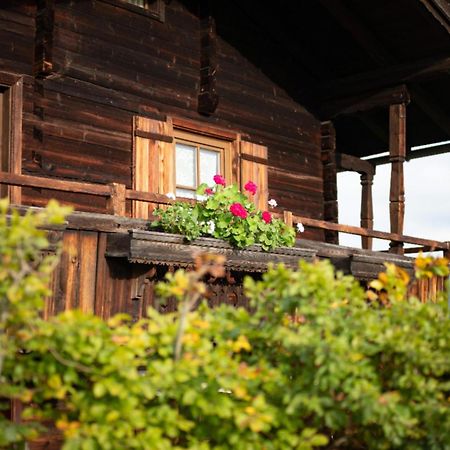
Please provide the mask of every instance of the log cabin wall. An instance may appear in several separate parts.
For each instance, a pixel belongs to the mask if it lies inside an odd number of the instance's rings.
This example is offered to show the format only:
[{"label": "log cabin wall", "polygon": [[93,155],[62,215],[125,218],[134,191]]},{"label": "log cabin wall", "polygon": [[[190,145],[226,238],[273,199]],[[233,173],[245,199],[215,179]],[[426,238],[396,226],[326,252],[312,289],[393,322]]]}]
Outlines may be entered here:
[{"label": "log cabin wall", "polygon": [[[0,48],[0,71],[11,72],[22,75],[24,80],[23,153],[22,173],[57,178],[98,183],[119,182],[131,187],[132,141],[132,120],[135,115],[167,114],[211,124],[246,135],[250,141],[268,146],[269,198],[276,198],[280,207],[312,218],[323,219],[323,185],[320,155],[320,123],[231,46],[218,36],[215,45],[215,87],[218,97],[217,107],[209,117],[198,113],[198,97],[200,84],[201,24],[200,18],[178,1],[165,3],[165,17],[163,22],[124,6],[122,0],[38,1],[8,1],[0,6],[1,40],[10,44]],[[105,212],[105,205],[102,199],[87,196],[23,188],[23,204],[43,206],[49,198],[56,197],[82,211]],[[308,229],[304,237],[321,240],[323,231]]]}]

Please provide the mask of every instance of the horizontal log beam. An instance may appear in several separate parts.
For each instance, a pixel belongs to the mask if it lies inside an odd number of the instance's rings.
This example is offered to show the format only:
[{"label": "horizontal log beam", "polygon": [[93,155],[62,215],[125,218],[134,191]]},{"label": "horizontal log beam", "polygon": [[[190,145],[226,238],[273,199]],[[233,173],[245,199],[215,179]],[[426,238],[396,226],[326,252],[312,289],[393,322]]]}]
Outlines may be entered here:
[{"label": "horizontal log beam", "polygon": [[[165,195],[143,191],[139,191],[128,189],[126,189],[125,198],[128,200],[134,200],[147,202],[161,204],[173,204],[178,200],[173,200]],[[194,204],[197,202],[192,199],[183,199],[183,202]]]},{"label": "horizontal log beam", "polygon": [[104,185],[61,180],[53,178],[46,178],[27,175],[12,174],[5,172],[0,172],[0,184],[4,184],[12,186],[27,187],[47,189],[68,192],[72,192],[107,197],[111,197],[111,190],[108,185]]},{"label": "horizontal log beam", "polygon": [[394,84],[405,83],[410,81],[425,80],[438,75],[446,75],[450,69],[450,57],[442,58],[430,58],[419,60],[414,62],[398,64],[338,79],[323,83],[319,87],[318,93],[324,99],[332,99],[379,89],[384,87],[388,87]]},{"label": "horizontal log beam", "polygon": [[355,96],[330,101],[322,104],[321,111],[322,115],[328,119],[342,115],[371,110],[375,108],[383,107],[387,107],[393,104],[408,103],[410,102],[410,96],[406,85],[402,84],[402,85],[388,88],[373,92],[369,92]]},{"label": "horizontal log beam", "polygon": [[[111,186],[107,185],[99,185],[31,176],[11,174],[4,172],[0,172],[0,184],[24,187],[31,187],[101,196],[109,198],[112,194]],[[293,215],[292,222],[296,223],[300,222],[307,226],[357,235],[418,245],[427,247],[436,250],[442,250],[450,252],[450,242],[436,241],[391,233],[372,230],[348,225],[344,225]],[[144,201],[163,204],[169,204],[175,202],[164,195],[126,189],[125,198],[128,200],[133,200]],[[284,215],[275,213],[274,216],[283,219]],[[186,201],[194,204],[196,200],[188,199],[183,199]],[[97,215],[101,217],[104,215]]]},{"label": "horizontal log beam", "polygon": [[369,161],[361,159],[355,156],[342,153],[336,153],[336,160],[337,168],[339,172],[346,171],[352,171],[357,172],[361,174],[372,175],[372,177],[375,173],[375,166]]},{"label": "horizontal log beam", "polygon": [[[424,148],[407,152],[406,157],[406,161],[431,156],[433,156],[446,153],[450,153],[450,143],[426,148]],[[390,163],[390,156],[386,155],[366,160],[375,166]]]},{"label": "horizontal log beam", "polygon": [[[450,242],[437,241],[425,239],[404,235],[367,229],[359,227],[347,225],[343,225],[300,216],[293,216],[292,218],[294,223],[301,223],[304,225],[319,229],[332,230],[345,233],[391,241],[401,242],[423,246],[427,246],[436,250],[450,250]],[[277,213],[277,217],[282,218],[284,217]]]}]

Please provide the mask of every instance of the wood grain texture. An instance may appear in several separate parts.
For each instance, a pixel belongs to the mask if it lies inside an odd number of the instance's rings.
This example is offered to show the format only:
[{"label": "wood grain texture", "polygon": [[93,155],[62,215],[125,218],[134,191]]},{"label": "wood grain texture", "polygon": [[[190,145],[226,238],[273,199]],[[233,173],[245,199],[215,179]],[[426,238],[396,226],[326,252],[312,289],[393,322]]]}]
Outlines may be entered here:
[{"label": "wood grain texture", "polygon": [[[246,141],[240,141],[240,155],[241,159],[240,168],[241,191],[245,193],[250,200],[253,201],[257,209],[264,211],[268,208],[267,204],[269,191],[268,190],[268,169],[266,163],[257,162],[258,158],[262,161],[267,161],[268,154],[268,150],[265,146]],[[254,182],[257,186],[257,190],[255,195],[245,191],[244,186],[249,181]],[[243,156],[248,155],[248,159]]]},{"label": "wood grain texture", "polygon": [[[270,175],[281,169],[295,175],[309,175],[321,179],[319,123],[274,82],[243,56],[242,52],[225,41],[208,26],[204,29],[214,41],[215,50],[205,41],[203,60],[214,73],[216,90],[220,93],[220,103],[209,117],[198,114],[198,96],[201,85],[201,71],[200,18],[176,0],[166,5],[165,24],[110,2],[56,2],[41,0],[40,19],[36,17],[37,6],[23,5],[0,11],[1,40],[12,44],[0,48],[0,71],[24,76],[23,125],[21,168],[24,174],[42,176],[53,179],[104,184],[119,183],[137,189],[133,184],[133,117],[137,116],[164,121],[164,117],[197,122],[206,130],[218,128],[229,134],[235,148],[237,136],[268,148],[268,159],[272,168]],[[279,204],[297,213],[306,213],[318,219],[323,217],[323,201],[317,186],[312,189],[305,183],[287,185],[280,175],[267,180],[267,189],[278,197]],[[106,199],[94,199],[82,194],[66,194],[23,188],[23,204],[42,205],[53,195],[83,211],[106,212]],[[51,57],[53,75],[37,80],[32,77],[36,47]],[[235,149],[233,153],[230,175],[233,181],[239,181]],[[167,187],[172,181],[163,173],[163,187]],[[131,215],[133,207],[130,202],[127,213]],[[315,231],[317,239],[321,237],[321,231]]]},{"label": "wood grain texture", "polygon": [[[392,233],[401,234],[403,233],[405,206],[404,173],[404,163],[406,155],[406,104],[390,105],[389,114],[389,127],[390,131],[389,144],[391,167],[390,194],[390,229]],[[396,253],[403,253],[403,244],[394,241],[390,246],[390,251]]]}]

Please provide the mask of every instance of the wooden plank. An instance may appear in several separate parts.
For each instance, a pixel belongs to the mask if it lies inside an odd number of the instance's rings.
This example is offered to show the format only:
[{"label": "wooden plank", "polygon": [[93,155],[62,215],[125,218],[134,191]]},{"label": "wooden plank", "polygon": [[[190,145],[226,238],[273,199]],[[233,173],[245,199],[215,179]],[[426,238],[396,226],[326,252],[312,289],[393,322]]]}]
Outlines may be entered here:
[{"label": "wooden plank", "polygon": [[354,75],[323,83],[319,89],[324,98],[330,98],[348,95],[354,95],[359,92],[374,90],[395,84],[413,81],[425,80],[446,74],[450,68],[450,56],[437,58],[428,58],[415,61],[397,64]]},{"label": "wooden plank", "polygon": [[8,184],[13,186],[41,188],[67,192],[73,192],[108,197],[111,195],[110,187],[106,185],[76,182],[56,179],[52,178],[46,178],[27,175],[22,175],[0,172],[0,184]]},{"label": "wooden plank", "polygon": [[[391,233],[402,234],[403,230],[405,206],[404,177],[404,164],[406,153],[406,105],[394,105],[390,106],[389,113],[390,135],[389,146],[391,165],[390,202],[390,227]],[[392,253],[403,253],[402,243],[398,242],[391,242],[390,247]]]},{"label": "wooden plank", "polygon": [[337,152],[336,155],[336,163],[338,172],[345,171],[353,171],[357,172],[361,174],[375,174],[375,166],[370,161],[363,160],[355,156]]},{"label": "wooden plank", "polygon": [[104,318],[108,317],[107,305],[112,293],[108,263],[105,257],[107,237],[107,233],[99,233],[97,245],[97,251],[96,256],[97,260],[96,264],[97,268],[96,277],[95,294],[94,313],[98,316]]},{"label": "wooden plank", "polygon": [[218,126],[214,124],[190,120],[185,117],[173,116],[172,120],[174,129],[175,128],[178,130],[196,133],[206,136],[224,140],[233,141],[237,138],[237,133],[223,127]]},{"label": "wooden plank", "polygon": [[299,258],[310,260],[316,255],[315,251],[309,249],[293,248],[278,248],[268,252],[262,251],[261,247],[256,245],[240,250],[234,248],[224,241],[210,238],[200,238],[189,244],[185,243],[183,236],[149,231],[131,230],[129,236],[124,236],[120,238],[128,244],[124,245],[118,241],[117,237],[108,239],[106,257],[122,258],[126,257],[129,261],[138,263],[172,265],[179,266],[192,266],[196,254],[204,252],[212,252],[224,255],[226,259],[225,266],[234,270],[256,272],[265,271],[269,263],[282,262],[291,267],[297,267]]},{"label": "wooden plank", "polygon": [[98,233],[94,232],[87,232],[85,231],[80,233],[79,255],[79,302],[78,306],[83,312],[90,313],[94,313],[95,303],[96,284],[97,264]]},{"label": "wooden plank", "polygon": [[76,231],[65,231],[63,239],[63,251],[61,256],[60,271],[61,269],[60,282],[60,298],[58,302],[58,310],[55,312],[60,312],[63,310],[75,309],[79,307],[79,276],[80,254],[80,232]]},{"label": "wooden plank", "polygon": [[107,200],[107,208],[108,212],[114,215],[124,216],[126,212],[126,185],[117,183],[112,183],[108,186],[110,186],[111,192],[111,196]]},{"label": "wooden plank", "polygon": [[[165,122],[144,117],[135,117],[135,130],[139,130],[161,136],[166,136],[171,138],[171,140],[151,139],[135,135],[133,149],[134,156],[133,171],[133,188],[139,191],[161,194],[174,193],[175,187],[175,169],[173,137],[173,126],[170,117]],[[133,202],[133,217],[148,218],[153,210],[155,205],[141,202]]]},{"label": "wooden plank", "polygon": [[[293,215],[293,222],[300,222],[308,226],[328,230],[332,230],[361,236],[365,236],[379,239],[395,241],[423,246],[428,246],[438,250],[450,250],[450,242],[445,242],[419,238],[411,236],[366,229],[354,226],[337,224],[321,220],[312,219],[308,217]],[[281,214],[273,214],[276,216],[281,218]]]},{"label": "wooden plank", "polygon": [[147,139],[157,140],[165,142],[172,143],[173,142],[173,138],[174,137],[161,134],[146,131],[137,129],[134,133],[135,135],[136,136]]},{"label": "wooden plank", "polygon": [[[241,141],[240,146],[241,163],[240,167],[241,189],[259,210],[267,210],[268,194],[268,172],[266,164],[261,164],[255,161],[261,160],[267,161],[268,154],[268,150],[266,146],[261,145],[245,141]],[[255,195],[245,192],[244,187],[248,181],[253,181],[258,187],[257,191]],[[248,159],[241,156],[248,155]]]},{"label": "wooden plank", "polygon": [[394,104],[404,103],[408,104],[410,101],[410,96],[406,85],[403,84],[395,87],[389,87],[378,91],[365,93],[355,96],[348,97],[341,99],[333,100],[323,103],[321,110],[323,117],[331,118],[335,118],[342,115],[371,110],[375,108],[384,107]]},{"label": "wooden plank", "polygon": [[[15,83],[10,86],[11,94],[11,122],[10,139],[10,152],[9,171],[13,174],[21,174],[22,170],[22,146],[23,106],[23,79],[21,78],[15,81]],[[21,190],[19,186],[9,188],[10,203],[15,204],[21,204]]]}]

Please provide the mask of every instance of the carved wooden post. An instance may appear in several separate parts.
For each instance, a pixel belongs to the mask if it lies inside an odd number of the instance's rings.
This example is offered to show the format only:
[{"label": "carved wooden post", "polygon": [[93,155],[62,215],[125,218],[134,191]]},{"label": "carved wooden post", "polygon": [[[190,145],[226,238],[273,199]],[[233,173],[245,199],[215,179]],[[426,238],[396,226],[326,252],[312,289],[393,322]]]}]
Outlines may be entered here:
[{"label": "carved wooden post", "polygon": [[[361,210],[360,223],[362,228],[373,229],[373,206],[372,197],[373,173],[362,173],[360,178],[361,182],[362,189],[361,204]],[[370,237],[362,236],[361,239],[363,249],[372,249],[372,238]]]},{"label": "carved wooden post", "polygon": [[107,201],[107,209],[110,214],[121,216],[125,216],[126,210],[126,187],[124,184],[114,183],[110,183],[109,186],[110,186],[111,194]]},{"label": "carved wooden post", "polygon": [[291,211],[285,211],[287,210],[283,211],[283,219],[285,224],[292,227],[293,225],[293,216]]},{"label": "carved wooden post", "polygon": [[[321,157],[323,165],[323,187],[324,209],[324,220],[337,223],[338,221],[337,183],[336,170],[336,145],[335,130],[332,122],[328,121],[321,124]],[[337,244],[339,243],[338,232],[330,230],[325,230],[325,241],[329,243]]]},{"label": "carved wooden post", "polygon": [[[403,166],[406,155],[406,104],[390,105],[389,125],[389,145],[391,168],[390,201],[390,229],[392,233],[403,234],[404,216],[405,209],[404,180],[404,171]],[[390,252],[394,253],[403,254],[403,243],[395,242],[390,242]]]}]

